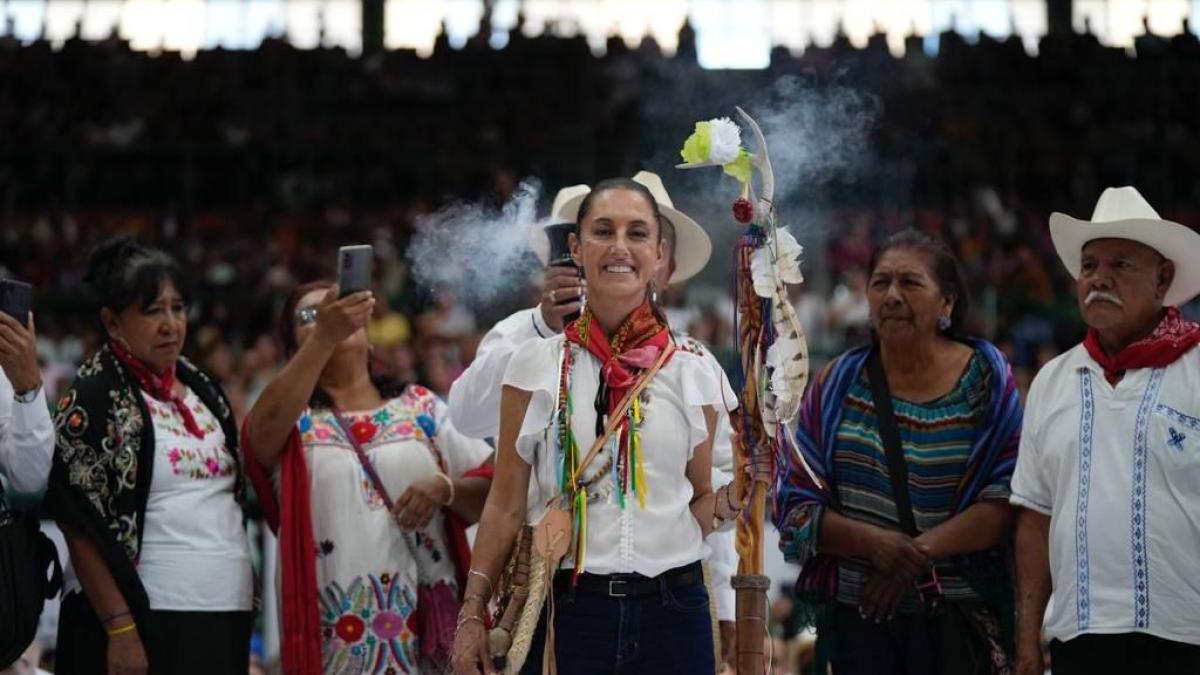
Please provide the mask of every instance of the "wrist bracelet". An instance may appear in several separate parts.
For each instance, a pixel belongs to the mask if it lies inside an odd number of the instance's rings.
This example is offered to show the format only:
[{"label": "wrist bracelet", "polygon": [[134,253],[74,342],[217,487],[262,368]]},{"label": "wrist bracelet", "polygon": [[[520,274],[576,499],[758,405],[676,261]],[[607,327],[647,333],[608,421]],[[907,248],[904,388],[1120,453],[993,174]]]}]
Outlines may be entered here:
[{"label": "wrist bracelet", "polygon": [[107,633],[110,637],[119,635],[133,631],[136,627],[136,623],[131,622],[131,623],[125,626],[119,628],[107,630]]},{"label": "wrist bracelet", "polygon": [[106,616],[101,619],[102,624],[106,626],[111,622],[116,619],[125,616],[131,616],[131,611],[127,609],[122,611],[121,611],[110,614]]},{"label": "wrist bracelet", "polygon": [[488,595],[490,596],[494,591],[493,583],[490,577],[485,573],[472,568],[468,572],[468,577],[473,576],[477,576],[483,579],[488,584]]},{"label": "wrist bracelet", "polygon": [[455,488],[452,479],[446,474],[439,471],[433,475],[445,481],[449,491],[449,495],[443,505],[443,506],[447,506],[453,502],[455,494]]},{"label": "wrist bracelet", "polygon": [[459,618],[456,627],[456,632],[462,628],[467,623],[471,621],[478,621],[482,627],[483,626],[486,632],[486,624],[481,616],[473,615],[466,615]]}]

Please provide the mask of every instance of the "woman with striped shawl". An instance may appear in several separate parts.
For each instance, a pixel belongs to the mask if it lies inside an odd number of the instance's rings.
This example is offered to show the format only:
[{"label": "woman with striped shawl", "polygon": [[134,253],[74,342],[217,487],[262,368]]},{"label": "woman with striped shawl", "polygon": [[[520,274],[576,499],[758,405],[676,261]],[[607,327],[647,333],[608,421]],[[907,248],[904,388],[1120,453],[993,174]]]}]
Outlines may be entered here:
[{"label": "woman with striped shawl", "polygon": [[[1012,577],[1007,553],[1014,516],[1008,504],[1010,478],[1015,464],[1022,410],[1009,365],[996,347],[982,340],[956,337],[967,313],[968,298],[960,265],[942,242],[911,230],[892,237],[872,256],[867,293],[876,340],[872,345],[851,350],[834,360],[811,386],[799,418],[796,439],[803,461],[783,462],[777,476],[775,517],[785,558],[803,566],[796,591],[811,609],[818,632],[818,673],[830,659],[836,675],[876,674],[881,675],[994,675],[1011,672]],[[898,437],[903,470],[889,472],[888,436]],[[889,404],[878,408],[872,382]],[[890,413],[894,424],[880,424]]]}]

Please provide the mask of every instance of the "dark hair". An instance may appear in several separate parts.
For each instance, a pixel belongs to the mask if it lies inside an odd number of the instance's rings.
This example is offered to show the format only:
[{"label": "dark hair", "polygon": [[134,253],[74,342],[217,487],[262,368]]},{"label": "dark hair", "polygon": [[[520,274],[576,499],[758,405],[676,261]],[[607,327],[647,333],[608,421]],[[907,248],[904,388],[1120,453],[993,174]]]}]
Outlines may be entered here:
[{"label": "dark hair", "polygon": [[949,334],[958,334],[962,332],[970,309],[970,296],[963,269],[961,265],[946,243],[942,239],[926,233],[911,229],[907,229],[892,236],[872,252],[868,268],[868,280],[874,272],[879,261],[886,252],[896,249],[910,249],[924,254],[928,260],[927,270],[936,283],[942,294],[953,299],[950,327],[945,332]]},{"label": "dark hair", "polygon": [[[335,284],[328,280],[317,280],[297,286],[286,298],[281,315],[278,321],[278,334],[285,355],[290,359],[299,347],[296,331],[295,316],[299,302],[306,296],[314,291],[331,289]],[[399,396],[408,385],[384,367],[382,363],[369,356],[367,365],[371,382],[385,400]],[[309,397],[309,407],[314,408],[333,408],[332,398],[317,385]]]},{"label": "dark hair", "polygon": [[576,220],[577,225],[580,225],[591,208],[594,197],[603,192],[618,189],[630,190],[639,193],[649,203],[658,227],[658,239],[663,237],[664,221],[657,202],[650,190],[645,186],[629,178],[619,177],[601,180],[584,198],[580,204]]},{"label": "dark hair", "polygon": [[129,235],[121,235],[109,239],[99,244],[89,253],[84,280],[92,294],[98,310],[105,307],[114,312],[120,312],[134,305],[144,308],[156,300],[167,282],[171,282],[186,301],[191,297],[190,285],[180,266],[174,258],[160,249],[142,244]]}]

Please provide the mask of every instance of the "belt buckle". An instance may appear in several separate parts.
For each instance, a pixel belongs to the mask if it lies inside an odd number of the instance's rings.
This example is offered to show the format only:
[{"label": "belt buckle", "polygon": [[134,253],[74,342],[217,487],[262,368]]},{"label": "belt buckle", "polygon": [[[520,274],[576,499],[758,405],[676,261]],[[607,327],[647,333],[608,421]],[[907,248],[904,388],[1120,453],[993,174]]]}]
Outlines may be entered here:
[{"label": "belt buckle", "polygon": [[[610,579],[608,583],[608,596],[611,597],[620,598],[627,597],[628,593],[625,588],[628,584],[627,581],[620,579]],[[621,591],[615,590],[618,584],[622,585]]]},{"label": "belt buckle", "polygon": [[[915,586],[921,601],[925,602],[931,598],[935,600],[939,598],[943,595],[943,591],[937,571],[936,567],[931,570],[930,575],[927,581],[918,581]],[[927,596],[926,591],[932,588],[932,592]]]}]

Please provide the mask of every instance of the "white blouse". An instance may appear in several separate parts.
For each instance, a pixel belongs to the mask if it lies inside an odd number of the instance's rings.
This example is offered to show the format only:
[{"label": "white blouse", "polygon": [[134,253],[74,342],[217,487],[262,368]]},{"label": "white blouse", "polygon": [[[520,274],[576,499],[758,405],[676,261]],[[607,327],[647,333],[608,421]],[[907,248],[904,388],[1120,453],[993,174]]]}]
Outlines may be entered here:
[{"label": "white blouse", "polygon": [[[736,396],[700,356],[677,350],[641,394],[643,420],[639,427],[647,488],[644,510],[633,500],[623,510],[611,493],[588,505],[585,570],[595,574],[634,573],[651,576],[706,558],[710,553],[689,507],[694,492],[685,472],[695,448],[706,440],[708,431],[703,408],[724,409],[727,403],[736,406]],[[560,492],[558,481],[559,456],[552,430],[556,408],[558,367],[565,337],[559,336],[524,343],[514,355],[504,378],[504,384],[532,393],[517,443],[518,456],[532,467],[527,512],[528,522],[534,523],[541,517],[549,500]],[[569,379],[574,413],[570,424],[581,451],[586,453],[595,439],[596,415],[593,404],[599,385],[600,362],[584,349],[572,344],[572,366]],[[589,471],[604,465],[608,450],[602,450]],[[574,566],[572,554],[567,554],[563,567]]]},{"label": "white blouse", "polygon": [[189,434],[175,405],[143,394],[153,425],[155,453],[137,570],[153,609],[179,611],[244,611],[252,609],[253,586],[251,562],[241,509],[234,496],[238,466],[215,416],[189,388],[183,399],[206,436],[201,439]]}]

